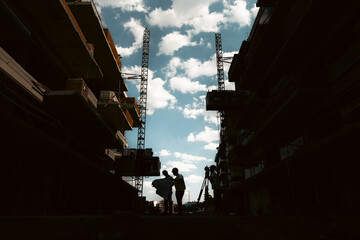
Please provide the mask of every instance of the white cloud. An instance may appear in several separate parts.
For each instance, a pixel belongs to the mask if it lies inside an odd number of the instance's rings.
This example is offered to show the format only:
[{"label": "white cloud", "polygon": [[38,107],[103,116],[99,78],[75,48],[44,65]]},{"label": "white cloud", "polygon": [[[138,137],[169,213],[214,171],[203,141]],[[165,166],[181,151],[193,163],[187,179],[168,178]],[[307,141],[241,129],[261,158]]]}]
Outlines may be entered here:
[{"label": "white cloud", "polygon": [[143,35],[144,29],[146,29],[142,26],[141,21],[133,18],[131,18],[130,21],[126,22],[124,25],[125,30],[129,30],[132,34],[135,40],[130,47],[128,47],[116,46],[118,52],[122,57],[126,57],[131,55],[135,52],[140,48],[142,47]]},{"label": "white cloud", "polygon": [[189,19],[189,24],[194,28],[190,30],[189,29],[188,33],[193,36],[202,32],[218,32],[220,28],[220,24],[225,21],[224,17],[225,16],[221,13],[212,12],[207,14],[201,15],[197,17],[195,17],[190,20]]},{"label": "white cloud", "polygon": [[162,8],[157,8],[150,12],[146,19],[147,23],[152,26],[157,26],[161,28],[170,27],[175,27],[179,28],[186,25],[192,27],[188,32],[191,36],[203,32],[218,32],[220,26],[235,22],[240,27],[249,26],[252,18],[257,10],[254,7],[250,10],[247,9],[247,4],[246,0],[222,0],[224,8],[222,12],[211,12],[210,14],[209,8],[211,4],[219,0],[173,0],[171,8],[163,10]]},{"label": "white cloud", "polygon": [[225,80],[224,82],[226,91],[227,90],[231,90],[235,91],[235,83],[233,82],[229,82],[229,80]]},{"label": "white cloud", "polygon": [[177,99],[164,88],[166,81],[165,81],[160,78],[154,78],[156,79],[151,79],[148,83],[148,91],[147,114],[152,115],[155,111],[157,109],[162,109],[166,107],[170,108],[168,109],[173,109],[177,101]]},{"label": "white cloud", "polygon": [[168,27],[180,27],[182,24],[177,17],[175,11],[172,9],[165,10],[165,11],[160,8],[157,8],[153,10],[153,11],[149,13],[149,16],[146,16],[146,20],[149,25],[153,26],[157,26],[161,28]]},{"label": "white cloud", "polygon": [[[156,193],[156,189],[151,185],[152,181],[143,181],[143,191],[144,195],[148,196],[151,195],[155,196],[160,199],[161,199],[161,197],[157,197]],[[134,182],[133,184],[135,184]]]},{"label": "white cloud", "polygon": [[197,119],[198,116],[204,115],[205,109],[201,108],[191,108],[191,107],[189,104],[187,105],[182,109],[184,117],[188,119]]},{"label": "white cloud", "polygon": [[178,57],[173,57],[171,59],[166,67],[166,68],[163,69],[164,74],[165,72],[166,77],[174,77],[177,73],[177,68],[181,66],[182,62],[182,60]]},{"label": "white cloud", "polygon": [[159,155],[162,156],[170,156],[171,154],[169,150],[164,149],[160,151]]},{"label": "white cloud", "polygon": [[236,0],[233,2],[227,1],[225,0],[224,3],[225,8],[223,12],[225,16],[225,22],[228,23],[237,23],[240,27],[245,26],[250,26],[251,20],[251,12],[246,8],[247,4],[248,3],[244,0]]},{"label": "white cloud", "polygon": [[183,153],[175,152],[174,155],[177,158],[179,158],[186,162],[191,162],[208,161],[213,161],[212,159],[204,158],[206,157],[192,155],[185,153]]},{"label": "white cloud", "polygon": [[[173,109],[177,101],[176,97],[169,93],[164,87],[167,82],[159,78],[153,78],[154,72],[149,69],[148,72],[147,105],[147,115],[153,115],[156,109],[161,109],[166,108]],[[141,66],[131,66],[129,67],[123,67],[123,73],[131,73],[141,75]],[[140,87],[140,79],[135,80],[129,80],[127,81],[135,85],[136,85],[138,92]]]},{"label": "white cloud", "polygon": [[[215,53],[207,60],[202,61],[195,58],[190,58],[186,60],[183,60],[178,57],[173,57],[166,66],[163,70],[167,77],[172,77],[176,76],[179,70],[183,70],[185,76],[192,79],[203,76],[216,76],[217,72],[216,54]],[[233,57],[239,51],[234,51],[232,52],[224,52],[222,57]],[[230,63],[223,62],[224,72],[226,76],[230,67]],[[231,62],[231,59],[226,61]]]},{"label": "white cloud", "polygon": [[189,172],[198,168],[197,167],[195,164],[187,162],[179,161],[168,161],[166,165],[169,168],[167,169],[171,169],[175,167],[179,169],[179,173],[185,172]]},{"label": "white cloud", "polygon": [[179,91],[184,94],[187,93],[194,94],[201,91],[207,91],[207,86],[204,84],[202,84],[198,81],[190,81],[192,80],[186,77],[174,77],[170,79],[170,86],[173,91]]},{"label": "white cloud", "polygon": [[204,177],[192,174],[186,177],[186,182],[193,183],[201,183],[203,181]]},{"label": "white cloud", "polygon": [[252,8],[250,10],[252,17],[255,18],[259,10],[259,9],[260,8],[256,7],[256,3],[254,3]]},{"label": "white cloud", "polygon": [[182,112],[183,116],[187,119],[196,119],[201,116],[203,116],[205,122],[217,125],[219,125],[219,121],[217,115],[218,111],[206,111],[205,106],[205,95],[203,95],[198,98],[194,98],[193,97],[194,101],[192,104],[188,104],[183,107],[179,106],[178,105],[177,109]]},{"label": "white cloud", "polygon": [[219,145],[218,143],[209,143],[205,145],[204,148],[204,149],[209,150],[216,150]]},{"label": "white cloud", "polygon": [[197,17],[200,18],[204,16],[209,16],[209,7],[212,3],[218,0],[196,0],[198,1],[190,0],[173,0],[172,7],[168,9],[164,10],[158,8],[154,9],[146,18],[146,20],[149,24],[153,26],[157,26],[161,28],[166,27],[180,27],[184,25],[188,25],[192,24],[192,20]]},{"label": "white cloud", "polygon": [[202,76],[212,76],[216,74],[217,72],[216,62],[215,53],[210,59],[203,62],[202,63],[199,59],[191,58],[183,62],[182,63],[179,67],[184,70],[185,70],[186,75],[190,77],[191,78],[196,78]]},{"label": "white cloud", "polygon": [[104,7],[119,8],[121,8],[122,11],[131,11],[146,12],[147,10],[143,2],[143,0],[96,0],[94,1],[100,8]]},{"label": "white cloud", "polygon": [[204,121],[210,123],[217,125],[219,125],[219,121],[220,121],[218,116],[218,112],[214,111],[205,111],[204,116]]},{"label": "white cloud", "polygon": [[192,104],[188,104],[183,108],[179,107],[178,109],[182,111],[185,118],[190,119],[195,119],[200,116],[205,114],[205,96],[201,96],[198,98],[193,98],[194,102]]},{"label": "white cloud", "polygon": [[175,51],[185,46],[195,46],[198,44],[195,42],[191,42],[191,37],[187,35],[183,35],[176,31],[166,35],[163,37],[158,45],[159,51],[156,55],[173,55]]},{"label": "white cloud", "polygon": [[204,147],[205,150],[216,150],[217,146],[218,148],[219,135],[219,131],[217,130],[215,130],[207,126],[206,125],[204,131],[198,133],[192,132],[188,135],[187,140],[189,142],[203,142],[207,143]]},{"label": "white cloud", "polygon": [[215,130],[207,126],[206,125],[204,131],[197,133],[199,134],[194,134],[194,132],[190,133],[187,138],[187,141],[190,142],[202,142],[211,143],[219,140],[219,134],[218,130]]}]

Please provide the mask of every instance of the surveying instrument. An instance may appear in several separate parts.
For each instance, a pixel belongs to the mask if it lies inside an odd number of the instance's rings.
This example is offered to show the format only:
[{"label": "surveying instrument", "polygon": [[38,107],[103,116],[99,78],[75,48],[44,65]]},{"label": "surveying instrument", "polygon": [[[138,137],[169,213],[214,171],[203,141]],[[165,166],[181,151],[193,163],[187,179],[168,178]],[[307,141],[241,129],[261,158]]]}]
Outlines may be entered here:
[{"label": "surveying instrument", "polygon": [[205,190],[204,198],[205,208],[206,210],[206,206],[209,204],[210,196],[208,191],[209,177],[209,170],[210,170],[208,166],[207,165],[204,169],[205,171],[205,175],[201,188],[197,201],[194,212],[194,215],[197,211],[199,202],[201,198],[203,191]]}]

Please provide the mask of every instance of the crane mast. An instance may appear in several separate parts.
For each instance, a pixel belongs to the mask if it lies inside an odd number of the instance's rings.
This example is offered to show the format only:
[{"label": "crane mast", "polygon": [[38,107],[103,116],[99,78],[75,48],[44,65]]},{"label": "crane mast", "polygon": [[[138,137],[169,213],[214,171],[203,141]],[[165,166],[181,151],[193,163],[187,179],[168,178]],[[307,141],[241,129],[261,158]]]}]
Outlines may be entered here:
[{"label": "crane mast", "polygon": [[215,39],[216,51],[217,69],[218,88],[218,90],[225,90],[224,75],[223,58],[222,43],[221,38],[221,34],[219,33],[215,33]]},{"label": "crane mast", "polygon": [[[229,58],[224,58],[223,55],[222,47],[221,34],[219,33],[215,33],[216,56],[217,66],[218,89],[220,91],[225,91],[224,72],[223,62]],[[225,111],[219,111],[220,119],[220,127],[221,125],[220,138],[221,142],[223,143],[225,147],[225,151],[224,158],[225,162],[228,162],[228,133],[227,126],[225,118]]]},{"label": "crane mast", "polygon": [[[221,34],[219,33],[215,33],[216,56],[217,69],[218,89],[218,90],[222,91],[225,90],[224,75],[223,58],[222,43],[221,38]],[[225,112],[223,111],[219,111],[220,115],[221,131],[221,137],[225,137],[226,131],[226,127],[224,126]]]},{"label": "crane mast", "polygon": [[[148,74],[149,52],[149,47],[150,33],[149,29],[145,28],[143,36],[142,60],[141,73],[140,93],[139,108],[140,122],[140,126],[138,129],[137,150],[141,150],[145,149],[145,139],[146,117],[147,94],[148,80]],[[143,176],[135,177],[135,186],[138,191],[138,195],[141,196],[143,195]]]}]

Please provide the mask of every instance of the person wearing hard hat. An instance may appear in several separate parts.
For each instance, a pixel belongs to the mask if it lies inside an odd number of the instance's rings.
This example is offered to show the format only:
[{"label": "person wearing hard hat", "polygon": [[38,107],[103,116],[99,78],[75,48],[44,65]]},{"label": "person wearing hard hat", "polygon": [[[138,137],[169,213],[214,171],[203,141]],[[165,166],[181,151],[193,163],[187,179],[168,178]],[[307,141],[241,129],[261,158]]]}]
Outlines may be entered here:
[{"label": "person wearing hard hat", "polygon": [[179,174],[179,172],[177,168],[173,168],[172,171],[173,175],[175,176],[174,181],[175,190],[175,195],[177,200],[178,208],[178,215],[182,215],[182,200],[186,188],[183,175]]}]

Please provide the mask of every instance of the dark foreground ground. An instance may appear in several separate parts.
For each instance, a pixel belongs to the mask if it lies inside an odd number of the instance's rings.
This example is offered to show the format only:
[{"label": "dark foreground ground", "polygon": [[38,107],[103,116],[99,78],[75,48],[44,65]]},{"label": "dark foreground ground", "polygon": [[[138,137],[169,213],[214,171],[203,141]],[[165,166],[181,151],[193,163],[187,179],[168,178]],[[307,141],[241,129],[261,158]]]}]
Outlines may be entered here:
[{"label": "dark foreground ground", "polygon": [[312,239],[327,240],[337,239],[341,240],[360,239],[360,217],[329,217],[325,218],[303,217],[284,217],[264,216],[260,217],[238,216],[207,216],[203,215],[165,216],[145,216],[128,213],[118,213],[113,215],[99,216],[75,216],[37,217],[0,217],[1,239],[81,239],[98,240],[117,239],[121,240],[164,239],[170,240],[175,239],[182,239],[187,240],[194,239],[245,240],[280,240],[295,239],[308,240]]}]

